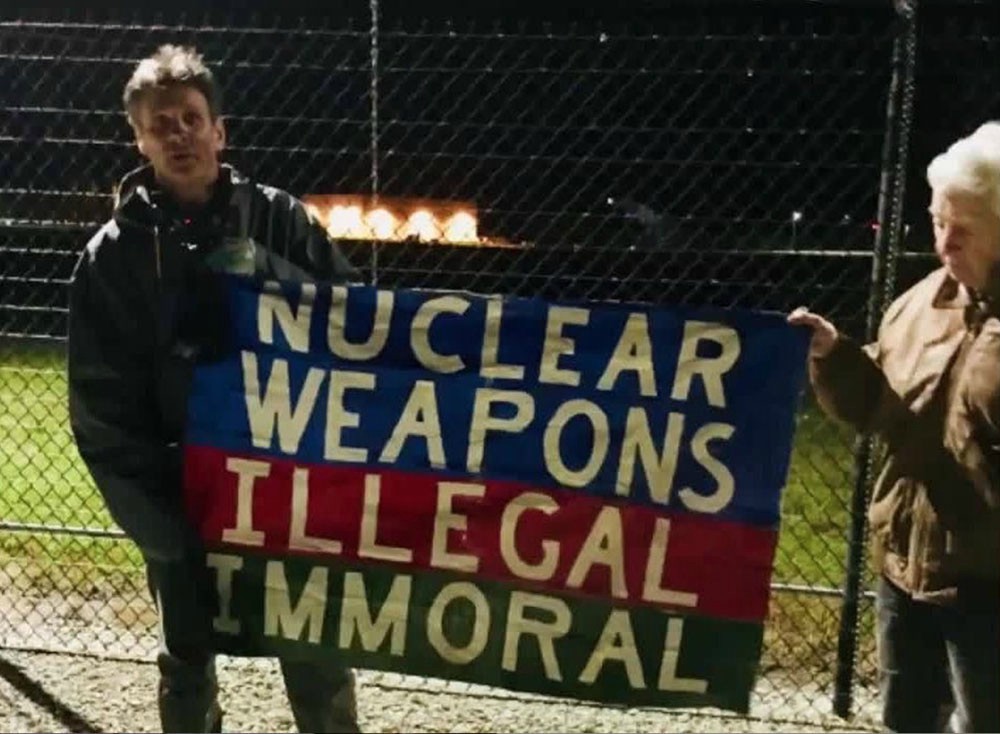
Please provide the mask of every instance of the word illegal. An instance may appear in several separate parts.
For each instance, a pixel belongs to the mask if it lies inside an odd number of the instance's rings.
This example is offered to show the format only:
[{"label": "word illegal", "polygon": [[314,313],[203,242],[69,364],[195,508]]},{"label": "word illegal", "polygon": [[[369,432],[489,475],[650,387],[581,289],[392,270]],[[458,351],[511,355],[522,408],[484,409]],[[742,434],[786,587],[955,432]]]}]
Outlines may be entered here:
[{"label": "word illegal", "polygon": [[[545,493],[524,490],[493,506],[498,516],[490,525],[494,537],[488,543],[477,533],[478,542],[469,544],[469,517],[455,505],[456,499],[483,500],[488,490],[482,483],[437,481],[433,503],[426,503],[423,492],[416,492],[407,505],[393,500],[394,493],[383,494],[381,475],[369,472],[350,481],[363,481],[363,501],[354,500],[354,486],[311,486],[309,469],[293,467],[290,498],[273,485],[266,486],[254,512],[260,481],[288,471],[265,461],[228,456],[225,461],[227,476],[236,479],[235,506],[223,514],[235,522],[211,539],[232,545],[263,548],[279,546],[293,552],[354,558],[468,573],[480,573],[482,562],[498,550],[503,576],[520,580],[551,583],[560,588],[580,590],[596,568],[604,570],[599,585],[605,593],[619,599],[696,608],[699,594],[663,586],[672,521],[658,516],[650,533],[634,523],[634,515],[614,505],[605,505],[590,521],[590,526],[579,543],[571,564],[562,563],[563,545],[555,536],[546,537],[545,523],[534,523],[532,536],[518,531],[526,515],[555,516],[554,528],[568,534],[560,515],[565,506]],[[429,534],[419,538],[408,532],[408,546],[381,540],[380,525],[385,515],[398,522],[405,509],[420,516],[410,518],[408,528],[428,528]],[[286,509],[276,505],[288,501],[288,528],[276,526]],[[344,537],[337,537],[329,531],[331,517]],[[433,514],[433,523],[426,527],[421,513]],[[325,529],[318,534],[306,530],[317,526]]]}]

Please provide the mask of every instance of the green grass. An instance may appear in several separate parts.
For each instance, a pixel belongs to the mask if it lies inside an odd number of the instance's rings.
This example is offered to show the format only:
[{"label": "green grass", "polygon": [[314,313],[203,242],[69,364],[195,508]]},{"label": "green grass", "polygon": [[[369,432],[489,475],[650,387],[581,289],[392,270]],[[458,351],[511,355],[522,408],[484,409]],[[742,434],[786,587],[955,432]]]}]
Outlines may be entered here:
[{"label": "green grass", "polygon": [[0,362],[0,476],[4,489],[0,503],[0,516],[8,521],[108,528],[112,524],[95,493],[94,487],[76,451],[69,427],[63,364],[58,353],[33,351],[5,355]]},{"label": "green grass", "polygon": [[[68,423],[63,355],[52,351],[5,354],[0,357],[0,481],[5,489],[0,496],[0,517],[10,522],[108,528],[113,525],[76,450]],[[775,564],[775,580],[788,583],[839,586],[843,580],[853,467],[850,433],[831,422],[809,406],[799,416],[788,484],[783,498],[781,536]]]},{"label": "green grass", "polygon": [[798,416],[788,481],[782,498],[780,539],[775,564],[775,579],[788,583],[822,585],[836,587],[843,584],[850,518],[850,506],[854,480],[853,437],[849,430],[834,423],[812,405],[807,405]]},{"label": "green grass", "polygon": [[[63,354],[53,351],[7,351],[0,351],[0,517],[7,522],[110,528],[112,523],[76,451],[68,425]],[[837,587],[843,584],[853,469],[851,432],[833,424],[809,404],[799,414],[788,484],[782,500],[782,525],[773,578],[776,582]],[[53,536],[45,533],[5,532],[0,539],[0,563],[19,562],[23,581],[52,588],[80,588],[112,573],[139,577],[142,559],[131,543],[81,537]],[[803,659],[829,667],[835,658],[840,599],[778,593],[773,596],[766,659],[787,669]]]},{"label": "green grass", "polygon": [[[98,529],[113,529],[113,523],[78,454],[69,428],[63,354],[57,351],[33,349],[0,352],[0,522]],[[9,565],[11,561],[19,561],[21,580],[30,579],[35,586],[64,588],[68,585],[76,588],[113,570],[141,573],[141,556],[131,543],[106,539],[19,531],[0,533],[0,560]],[[59,565],[58,574],[45,567]]]}]

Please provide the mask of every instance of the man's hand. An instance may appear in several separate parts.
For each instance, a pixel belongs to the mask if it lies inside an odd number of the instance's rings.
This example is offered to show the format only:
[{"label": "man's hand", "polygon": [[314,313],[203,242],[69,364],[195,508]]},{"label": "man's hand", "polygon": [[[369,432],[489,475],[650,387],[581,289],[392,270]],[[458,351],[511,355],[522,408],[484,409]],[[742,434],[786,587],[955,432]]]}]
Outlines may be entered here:
[{"label": "man's hand", "polygon": [[793,325],[803,325],[812,329],[812,336],[810,344],[809,356],[813,358],[822,358],[827,356],[832,350],[838,338],[838,331],[833,324],[821,316],[812,312],[807,308],[803,306],[794,310],[787,318],[788,322]]}]

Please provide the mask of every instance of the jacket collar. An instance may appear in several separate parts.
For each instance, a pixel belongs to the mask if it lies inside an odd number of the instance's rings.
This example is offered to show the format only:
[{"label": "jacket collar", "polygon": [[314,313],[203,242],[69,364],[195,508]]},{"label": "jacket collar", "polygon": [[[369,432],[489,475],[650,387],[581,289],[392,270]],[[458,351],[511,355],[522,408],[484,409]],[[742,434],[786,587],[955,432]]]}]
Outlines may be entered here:
[{"label": "jacket collar", "polygon": [[943,309],[963,309],[970,305],[972,301],[968,289],[952,278],[943,267],[940,271],[940,283],[936,290],[932,303],[934,308]]},{"label": "jacket collar", "polygon": [[[175,215],[156,180],[152,167],[147,164],[131,171],[124,176],[117,187],[114,200],[114,219],[121,224],[127,224],[146,229],[168,226]],[[231,202],[245,200],[252,183],[244,175],[228,164],[221,164],[219,176],[210,206],[225,210]]]},{"label": "jacket collar", "polygon": [[965,326],[974,332],[978,332],[985,320],[992,316],[1000,316],[1000,262],[993,267],[986,287],[981,291],[973,291],[964,286],[951,277],[943,267],[941,271],[941,281],[932,300],[932,306],[937,309],[950,310],[962,310]]}]

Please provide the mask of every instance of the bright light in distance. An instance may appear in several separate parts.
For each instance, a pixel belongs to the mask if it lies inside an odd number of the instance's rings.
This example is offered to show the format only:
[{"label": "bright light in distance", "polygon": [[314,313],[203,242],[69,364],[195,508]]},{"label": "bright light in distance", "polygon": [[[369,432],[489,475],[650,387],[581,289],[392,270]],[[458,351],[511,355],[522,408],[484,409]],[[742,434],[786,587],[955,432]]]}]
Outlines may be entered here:
[{"label": "bright light in distance", "polygon": [[421,240],[432,240],[439,239],[441,235],[440,230],[436,221],[432,214],[427,210],[421,209],[413,212],[410,216],[404,231],[404,236],[414,236]]},{"label": "bright light in distance", "polygon": [[376,238],[382,240],[388,240],[393,238],[396,234],[397,222],[396,218],[387,210],[383,208],[377,208],[367,213],[365,219],[371,233]]},{"label": "bright light in distance", "polygon": [[317,201],[306,201],[306,207],[311,217],[324,224],[330,236],[337,239],[364,240],[377,240],[383,242],[399,242],[414,240],[425,243],[471,245],[500,244],[493,241],[480,238],[477,211],[462,202],[434,202],[429,200],[381,199],[366,203],[363,196],[342,196],[316,197]]},{"label": "bright light in distance", "polygon": [[328,223],[328,230],[333,237],[355,238],[363,238],[367,236],[367,229],[362,218],[362,211],[360,206],[337,206],[331,208]]},{"label": "bright light in distance", "polygon": [[460,211],[452,215],[445,224],[444,233],[445,239],[451,242],[473,242],[477,240],[477,231],[476,220],[470,213]]}]

